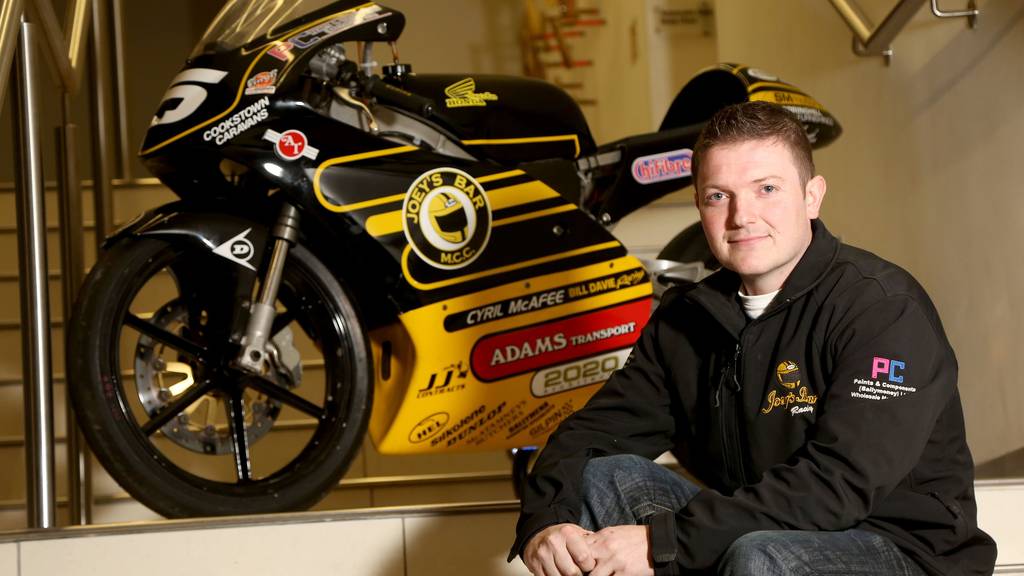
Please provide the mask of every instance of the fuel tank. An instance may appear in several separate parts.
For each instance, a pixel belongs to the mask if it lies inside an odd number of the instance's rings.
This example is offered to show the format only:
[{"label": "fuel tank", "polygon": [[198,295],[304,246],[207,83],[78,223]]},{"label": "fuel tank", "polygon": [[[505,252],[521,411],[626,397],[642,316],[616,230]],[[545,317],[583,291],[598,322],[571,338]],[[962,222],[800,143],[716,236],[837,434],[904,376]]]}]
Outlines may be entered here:
[{"label": "fuel tank", "polygon": [[408,91],[435,101],[437,113],[432,119],[451,131],[473,154],[507,165],[548,158],[572,158],[590,153],[596,148],[584,117],[578,105],[565,91],[544,81],[528,78],[488,75],[414,74],[390,82]]}]

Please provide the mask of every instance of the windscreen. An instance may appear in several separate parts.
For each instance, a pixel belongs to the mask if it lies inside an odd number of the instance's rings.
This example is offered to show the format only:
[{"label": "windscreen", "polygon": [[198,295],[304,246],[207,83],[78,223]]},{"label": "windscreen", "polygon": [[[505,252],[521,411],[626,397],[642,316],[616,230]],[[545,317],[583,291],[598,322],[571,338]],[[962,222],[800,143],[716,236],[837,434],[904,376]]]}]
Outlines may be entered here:
[{"label": "windscreen", "polygon": [[233,50],[259,38],[270,38],[282,26],[305,15],[331,5],[336,5],[338,12],[362,4],[354,0],[229,0],[217,15],[192,53],[192,57],[203,53],[220,52]]}]

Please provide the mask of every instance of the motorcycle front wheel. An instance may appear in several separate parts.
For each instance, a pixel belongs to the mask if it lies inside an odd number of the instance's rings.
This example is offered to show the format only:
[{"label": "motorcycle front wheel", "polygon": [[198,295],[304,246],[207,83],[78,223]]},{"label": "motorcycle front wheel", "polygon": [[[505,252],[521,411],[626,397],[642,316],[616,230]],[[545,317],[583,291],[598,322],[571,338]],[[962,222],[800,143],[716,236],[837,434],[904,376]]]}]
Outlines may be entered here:
[{"label": "motorcycle front wheel", "polygon": [[300,245],[289,250],[276,303],[277,314],[267,348],[272,368],[262,375],[243,371],[234,361],[239,352],[237,322],[232,326],[230,309],[252,296],[239,289],[233,262],[198,247],[186,247],[151,238],[130,237],[119,240],[101,256],[83,286],[69,328],[68,380],[75,411],[86,439],[105,469],[131,496],[166,517],[254,514],[306,509],[319,501],[336,485],[359,448],[366,429],[372,398],[372,372],[368,343],[349,294],[314,255]]}]

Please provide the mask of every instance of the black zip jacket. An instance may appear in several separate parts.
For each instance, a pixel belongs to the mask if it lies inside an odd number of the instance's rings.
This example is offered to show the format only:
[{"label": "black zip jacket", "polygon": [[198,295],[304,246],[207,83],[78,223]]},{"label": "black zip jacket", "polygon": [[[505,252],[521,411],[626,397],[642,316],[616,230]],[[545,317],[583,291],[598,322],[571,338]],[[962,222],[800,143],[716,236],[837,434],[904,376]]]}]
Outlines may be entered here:
[{"label": "black zip jacket", "polygon": [[730,271],[718,272],[693,287],[670,290],[638,340],[630,359],[581,410],[567,419],[550,438],[529,479],[510,559],[521,552],[529,538],[547,525],[579,521],[581,475],[588,458],[627,453],[653,458],[673,448],[684,466],[707,486],[672,521],[652,523],[652,541],[675,543],[674,560],[658,568],[658,573],[682,573],[712,569],[733,540],[757,530],[842,530],[855,527],[887,536],[931,575],[992,574],[996,553],[995,542],[977,527],[972,458],[967,445],[957,381],[957,363],[933,305],[921,286],[906,271],[865,251],[841,244],[815,219],[812,243],[763,315],[749,322],[736,299],[741,279]]}]

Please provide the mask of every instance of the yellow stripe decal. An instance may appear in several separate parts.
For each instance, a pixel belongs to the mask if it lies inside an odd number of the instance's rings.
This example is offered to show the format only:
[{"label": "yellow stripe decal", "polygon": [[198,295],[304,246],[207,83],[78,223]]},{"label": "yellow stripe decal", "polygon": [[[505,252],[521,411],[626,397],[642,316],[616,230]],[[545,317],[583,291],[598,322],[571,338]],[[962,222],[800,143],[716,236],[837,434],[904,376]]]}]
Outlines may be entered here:
[{"label": "yellow stripe decal", "polygon": [[536,137],[497,139],[489,139],[467,140],[461,142],[466,145],[493,145],[520,144],[561,141],[573,141],[575,148],[575,156],[579,157],[580,149],[579,140],[578,136],[574,134],[563,135]]},{"label": "yellow stripe decal", "polygon": [[768,91],[764,90],[749,95],[750,101],[762,101],[782,105],[793,105],[809,107],[824,111],[822,105],[810,97],[797,93],[786,91]]},{"label": "yellow stripe decal", "polygon": [[366,220],[365,228],[370,235],[374,237],[378,237],[403,231],[403,226],[401,217],[402,211],[394,211],[385,213],[373,215]]},{"label": "yellow stripe decal", "polygon": [[798,93],[802,93],[793,86],[782,82],[760,81],[752,84],[748,87],[748,91],[752,91],[767,88],[776,88]]},{"label": "yellow stripe decal", "polygon": [[496,227],[550,215],[574,210],[577,206],[570,204],[565,205],[511,217],[495,221],[492,226]]},{"label": "yellow stripe decal", "polygon": [[315,195],[322,206],[328,210],[338,213],[343,213],[379,205],[401,201],[406,194],[399,194],[347,205],[337,205],[327,200],[323,195],[320,185],[320,178],[325,169],[334,165],[367,159],[403,153],[418,150],[416,146],[401,146],[391,148],[333,158],[324,162],[317,168],[313,182]]},{"label": "yellow stripe decal", "polygon": [[521,170],[513,170],[505,172],[498,173],[476,178],[477,182],[481,183],[485,183],[508,178],[520,175],[525,174],[525,172]]},{"label": "yellow stripe decal", "polygon": [[[222,118],[234,110],[240,101],[246,84],[255,65],[268,51],[280,42],[274,41],[265,46],[251,62],[239,84],[235,100],[224,112],[180,133],[173,137],[140,152],[139,155],[145,155],[163,147],[196,131]],[[374,5],[374,2],[368,2],[354,8],[326,16],[318,20],[283,33],[279,38],[289,37],[295,34],[346,13],[356,11]]]},{"label": "yellow stripe decal", "polygon": [[745,86],[749,89],[749,82],[745,76],[741,72],[750,67],[746,66],[733,67],[729,65],[723,65],[725,69],[729,70],[732,74],[741,80]]},{"label": "yellow stripe decal", "polygon": [[487,195],[492,211],[536,201],[560,197],[558,193],[548,186],[538,181],[532,181],[521,184],[489,190]]},{"label": "yellow stripe decal", "polygon": [[576,256],[622,246],[616,240],[556,254],[549,255],[464,276],[430,283],[422,283],[412,278],[408,266],[408,261],[411,251],[411,246],[406,246],[402,256],[402,267],[405,278],[414,288],[424,291],[455,285],[486,277]]}]

